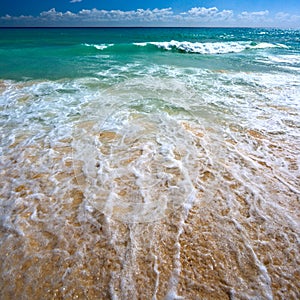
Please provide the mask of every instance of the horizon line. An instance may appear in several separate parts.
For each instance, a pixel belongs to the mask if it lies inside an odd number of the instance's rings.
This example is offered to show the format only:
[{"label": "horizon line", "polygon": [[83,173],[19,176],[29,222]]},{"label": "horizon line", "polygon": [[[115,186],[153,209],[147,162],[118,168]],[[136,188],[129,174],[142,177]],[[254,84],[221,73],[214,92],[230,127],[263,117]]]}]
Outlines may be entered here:
[{"label": "horizon line", "polygon": [[100,28],[106,29],[104,28],[111,29],[119,29],[123,28],[128,29],[132,28],[141,29],[145,29],[150,28],[148,29],[163,28],[176,28],[199,29],[215,29],[219,28],[226,29],[231,29],[235,28],[244,29],[284,29],[286,30],[291,29],[296,30],[300,30],[300,28],[295,28],[271,26],[0,26],[0,29],[85,29],[102,29]]}]

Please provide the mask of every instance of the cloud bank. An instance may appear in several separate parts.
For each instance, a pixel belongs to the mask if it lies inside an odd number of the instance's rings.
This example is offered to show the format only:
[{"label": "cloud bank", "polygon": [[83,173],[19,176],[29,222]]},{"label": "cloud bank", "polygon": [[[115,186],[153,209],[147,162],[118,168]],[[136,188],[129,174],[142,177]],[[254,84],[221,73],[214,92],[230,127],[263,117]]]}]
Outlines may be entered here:
[{"label": "cloud bank", "polygon": [[[188,26],[217,26],[232,27],[230,26],[265,27],[296,27],[300,28],[300,16],[281,12],[271,15],[268,10],[262,11],[250,12],[246,11],[236,14],[231,10],[220,10],[216,7],[204,8],[206,7],[193,7],[190,10],[175,14],[172,8],[154,9],[140,9],[127,11],[117,10],[113,10],[83,9],[75,13],[70,11],[60,12],[53,8],[47,11],[43,11],[37,16],[24,15],[16,16],[5,15],[0,17],[0,26],[95,26]],[[69,2],[75,3],[83,0],[72,0]]]}]

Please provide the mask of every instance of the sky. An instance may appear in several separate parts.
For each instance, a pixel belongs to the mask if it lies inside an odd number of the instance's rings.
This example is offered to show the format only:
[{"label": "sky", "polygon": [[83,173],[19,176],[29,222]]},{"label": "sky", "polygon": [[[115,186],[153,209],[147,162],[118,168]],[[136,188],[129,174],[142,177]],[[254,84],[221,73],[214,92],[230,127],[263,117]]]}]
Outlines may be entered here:
[{"label": "sky", "polygon": [[80,27],[91,26],[166,26],[219,27],[263,27],[300,28],[300,0],[250,0],[246,1],[238,0],[193,0],[189,1],[179,0],[133,0],[129,1],[123,0],[0,0],[0,27],[13,26],[76,26]]}]

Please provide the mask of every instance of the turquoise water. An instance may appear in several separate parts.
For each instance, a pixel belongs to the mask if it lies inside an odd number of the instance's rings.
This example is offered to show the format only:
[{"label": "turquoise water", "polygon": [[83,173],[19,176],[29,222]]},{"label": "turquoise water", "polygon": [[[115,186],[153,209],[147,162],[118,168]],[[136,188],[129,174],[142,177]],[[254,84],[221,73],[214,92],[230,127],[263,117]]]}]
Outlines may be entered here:
[{"label": "turquoise water", "polygon": [[300,30],[224,28],[35,28],[31,29],[0,29],[0,97],[1,155],[0,252],[2,256],[0,268],[2,286],[0,298],[53,299],[197,299],[299,299],[299,268],[300,123]]},{"label": "turquoise water", "polygon": [[[139,64],[138,72],[146,72],[145,67],[151,65],[170,65],[176,67],[194,67],[215,70],[219,68],[234,71],[276,71],[279,65],[273,64],[271,70],[267,60],[268,55],[291,55],[297,58],[300,51],[299,47],[300,31],[294,31],[255,29],[165,29],[161,28],[127,29],[96,29],[1,29],[1,39],[0,43],[1,59],[0,77],[4,79],[13,79],[17,80],[30,79],[50,79],[73,78],[92,76],[99,77],[99,72],[104,72],[111,68],[120,68],[125,67],[129,64]],[[163,44],[175,41],[182,43],[181,46],[170,46],[170,50],[166,51],[167,46]],[[137,68],[128,70],[128,76],[134,76],[137,72]],[[160,44],[149,44],[144,47],[135,45],[135,43],[152,43],[162,43]],[[299,63],[291,61],[290,64]],[[227,54],[221,56],[216,54]]]}]

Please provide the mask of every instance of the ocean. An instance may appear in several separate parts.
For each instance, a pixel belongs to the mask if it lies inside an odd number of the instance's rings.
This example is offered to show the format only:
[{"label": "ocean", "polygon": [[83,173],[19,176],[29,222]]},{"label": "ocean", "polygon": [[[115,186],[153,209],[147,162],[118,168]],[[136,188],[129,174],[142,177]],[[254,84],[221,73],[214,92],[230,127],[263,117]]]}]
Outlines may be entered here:
[{"label": "ocean", "polygon": [[269,299],[300,299],[300,30],[251,28],[1,28],[0,33],[0,166],[0,299]]}]

